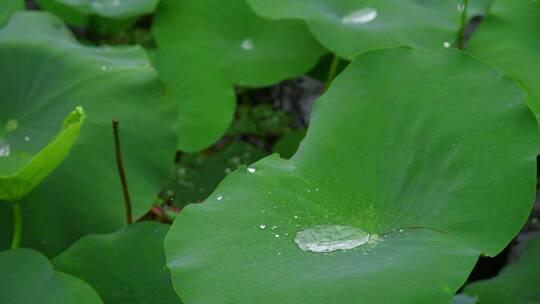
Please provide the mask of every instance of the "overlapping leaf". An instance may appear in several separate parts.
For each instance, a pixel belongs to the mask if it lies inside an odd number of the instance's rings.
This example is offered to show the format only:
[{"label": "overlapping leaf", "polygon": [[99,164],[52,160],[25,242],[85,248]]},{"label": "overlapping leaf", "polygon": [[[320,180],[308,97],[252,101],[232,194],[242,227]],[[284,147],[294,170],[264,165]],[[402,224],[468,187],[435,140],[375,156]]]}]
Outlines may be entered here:
[{"label": "overlapping leaf", "polygon": [[196,50],[186,47],[171,47],[167,48],[161,48],[152,54],[154,63],[159,72],[161,78],[167,87],[167,96],[172,103],[178,106],[177,133],[178,149],[187,152],[195,152],[203,149],[211,145],[224,134],[232,120],[236,103],[234,90],[231,84],[225,77],[216,59],[202,50]]},{"label": "overlapping leaf", "polygon": [[[249,86],[260,86],[272,84],[281,80],[301,75],[310,69],[317,61],[324,51],[309,33],[306,27],[300,21],[269,21],[257,16],[243,0],[189,0],[185,1],[165,0],[160,5],[156,13],[153,29],[154,36],[160,46],[195,46],[200,49],[206,50],[219,60],[220,65],[224,68],[229,79],[233,84]],[[208,62],[201,64],[212,64]]]},{"label": "overlapping leaf", "polygon": [[90,235],[82,238],[53,260],[55,268],[83,279],[96,289],[106,303],[122,304],[151,303],[161,303],[168,304],[181,303],[173,290],[170,275],[165,267],[165,256],[162,249],[164,237],[170,227],[153,222],[143,222],[130,225],[109,235]]},{"label": "overlapping leaf", "polygon": [[540,302],[540,240],[540,236],[529,241],[525,251],[518,261],[506,267],[494,278],[488,280],[476,282],[466,287],[464,293],[473,296],[479,300],[479,303],[498,304],[516,303],[525,304],[535,304]]},{"label": "overlapping leaf", "polygon": [[[144,51],[138,47],[108,48],[93,48],[80,45],[71,35],[58,19],[46,13],[29,12],[16,14],[12,20],[0,33],[0,110],[2,121],[15,119],[30,139],[29,144],[42,148],[57,132],[56,122],[76,106],[83,106],[88,117],[75,146],[61,166],[33,191],[23,199],[23,245],[41,250],[49,255],[54,255],[85,234],[93,232],[107,232],[114,231],[125,223],[121,188],[116,167],[111,120],[119,119],[124,164],[133,201],[134,216],[138,217],[145,213],[154,200],[169,172],[176,145],[176,138],[173,123],[177,115],[160,95],[162,91],[155,70],[151,67]],[[3,221],[1,230],[9,234],[9,229]],[[9,214],[4,208],[0,213]]]},{"label": "overlapping leaf", "polygon": [[75,277],[54,270],[47,259],[41,253],[26,249],[15,250],[0,252],[0,302],[12,304],[52,304],[67,303],[90,304],[102,304],[100,297],[88,284]]},{"label": "overlapping leaf", "polygon": [[[205,203],[186,207],[165,239],[165,250],[174,285],[187,303],[406,303],[448,303],[457,289],[462,285],[480,253],[495,255],[511,240],[526,220],[535,195],[535,159],[539,146],[536,123],[524,103],[525,95],[513,79],[496,69],[456,50],[426,52],[400,48],[369,52],[360,56],[336,79],[328,92],[316,102],[309,131],[296,154],[288,162],[272,155],[244,170],[238,170],[228,176]],[[320,225],[348,225],[378,236],[378,241],[349,250],[319,254],[302,251],[295,243],[296,233]]]},{"label": "overlapping leaf", "polygon": [[495,1],[488,16],[481,24],[472,37],[467,50],[480,58],[496,65],[517,78],[528,94],[528,105],[536,115],[540,115],[540,73],[536,72],[540,69],[540,36],[538,32],[540,25],[540,7],[536,1],[532,0],[522,1]]},{"label": "overlapping leaf", "polygon": [[4,25],[4,24],[14,12],[24,9],[24,1],[22,0],[3,0],[0,4],[0,27]]},{"label": "overlapping leaf", "polygon": [[6,133],[4,138],[0,138],[0,200],[15,202],[21,199],[51,173],[64,159],[68,154],[79,135],[80,129],[85,118],[82,108],[78,108],[66,117],[59,134],[45,147],[38,151],[32,151],[32,149],[39,148],[30,144],[31,138],[23,134],[33,131],[25,125],[19,126],[18,120],[13,119],[9,120],[5,123],[6,127],[0,134]]},{"label": "overlapping leaf", "polygon": [[461,27],[461,16],[463,9],[463,0],[433,1],[407,0],[392,0],[388,1],[366,0],[300,0],[296,1],[282,0],[247,0],[254,10],[262,16],[272,19],[299,19],[305,21],[316,38],[326,47],[343,58],[352,59],[356,55],[368,50],[405,45],[420,48],[436,48],[448,47],[457,40],[458,32]]},{"label": "overlapping leaf", "polygon": [[139,17],[143,15],[152,13],[160,0],[37,0],[37,2],[42,8],[52,12],[68,23],[86,27],[97,27],[93,30],[104,31],[117,31],[125,28],[129,26]]}]

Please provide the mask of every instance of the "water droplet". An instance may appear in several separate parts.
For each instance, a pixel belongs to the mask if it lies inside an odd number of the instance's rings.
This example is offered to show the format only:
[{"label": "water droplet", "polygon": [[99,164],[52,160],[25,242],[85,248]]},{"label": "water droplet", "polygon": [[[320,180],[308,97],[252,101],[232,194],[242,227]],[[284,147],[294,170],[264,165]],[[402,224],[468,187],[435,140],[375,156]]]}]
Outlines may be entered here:
[{"label": "water droplet", "polygon": [[217,198],[217,200],[221,201],[223,198],[223,196],[222,195],[218,195]]},{"label": "water droplet", "polygon": [[181,168],[177,170],[178,174],[178,175],[182,175],[182,176],[186,174],[186,170],[185,168]]},{"label": "water droplet", "polygon": [[399,231],[401,234],[404,230],[403,229],[399,229]]},{"label": "water droplet", "polygon": [[6,157],[10,155],[11,149],[10,145],[9,144],[5,144],[5,145],[0,147],[0,157]]},{"label": "water droplet", "polygon": [[252,167],[248,167],[247,170],[248,173],[255,173],[256,172],[256,168]]},{"label": "water droplet", "polygon": [[315,191],[318,192],[319,190],[319,188],[316,188]]},{"label": "water droplet", "polygon": [[372,21],[376,18],[378,14],[377,10],[374,9],[369,7],[367,7],[362,9],[354,11],[347,15],[342,18],[342,23],[350,25],[359,24],[364,24]]},{"label": "water droplet", "polygon": [[298,219],[300,217],[296,215],[292,217],[295,219]]},{"label": "water droplet", "polygon": [[270,228],[273,230],[277,228],[278,227],[275,225]]},{"label": "water droplet", "polygon": [[106,71],[108,68],[105,66],[101,66],[101,70],[104,71]]},{"label": "water droplet", "polygon": [[279,234],[275,234],[275,238],[280,238],[280,235]]},{"label": "water droplet", "polygon": [[463,11],[464,13],[465,7],[464,3],[459,3],[457,6],[457,8],[458,12],[462,13]]},{"label": "water droplet", "polygon": [[252,40],[248,38],[244,40],[243,40],[241,44],[241,48],[246,51],[253,50],[255,46]]},{"label": "water droplet", "polygon": [[266,229],[266,225],[262,224],[259,226],[261,230],[262,228],[263,230]]},{"label": "water droplet", "polygon": [[319,253],[331,252],[337,250],[343,250],[355,248],[368,242],[369,240],[369,233],[355,227],[339,225],[320,225],[298,232],[295,238],[295,242],[301,250]]},{"label": "water droplet", "polygon": [[452,45],[448,42],[446,40],[443,44],[443,46],[446,48],[448,48]]},{"label": "water droplet", "polygon": [[27,143],[28,142],[30,141],[30,137],[29,136],[25,136],[24,139]]},{"label": "water droplet", "polygon": [[279,255],[280,255],[283,253],[281,252],[276,253]]},{"label": "water droplet", "polygon": [[232,169],[230,168],[225,168],[224,173],[226,174],[230,174],[232,171]]}]

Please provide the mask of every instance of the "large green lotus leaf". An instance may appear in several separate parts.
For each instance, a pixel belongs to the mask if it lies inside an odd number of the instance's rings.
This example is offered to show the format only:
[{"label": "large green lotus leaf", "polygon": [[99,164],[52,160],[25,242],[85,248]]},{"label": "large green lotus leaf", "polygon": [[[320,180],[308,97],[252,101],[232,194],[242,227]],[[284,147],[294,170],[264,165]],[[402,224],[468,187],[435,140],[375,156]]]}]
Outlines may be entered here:
[{"label": "large green lotus leaf", "polygon": [[73,276],[63,273],[54,270],[46,257],[39,253],[28,249],[19,249],[8,251],[0,252],[0,303],[19,304],[60,304],[64,303],[93,304],[102,304],[100,297],[87,283]]},{"label": "large green lotus leaf", "polygon": [[151,55],[162,80],[166,83],[169,100],[178,106],[177,135],[178,149],[182,151],[193,152],[206,148],[216,142],[227,130],[233,118],[236,103],[235,94],[231,83],[227,80],[216,59],[211,55],[201,50],[195,50],[186,46],[178,47],[161,48]]},{"label": "large green lotus leaf", "polygon": [[243,0],[188,0],[184,1],[170,0],[163,0],[159,6],[155,16],[153,32],[159,46],[181,45],[179,46],[191,45],[207,50],[217,58],[231,80],[234,84],[250,86],[265,86],[285,79],[302,75],[315,65],[318,59],[325,51],[310,34],[305,25],[298,21],[270,21],[257,16]]},{"label": "large green lotus leaf", "polygon": [[326,47],[343,58],[352,59],[356,55],[367,50],[405,45],[420,48],[441,48],[455,42],[461,25],[461,15],[460,6],[464,0],[427,1],[423,0],[301,0],[294,1],[285,0],[247,0],[254,10],[263,17],[274,19],[300,19],[305,21],[316,38]]},{"label": "large green lotus leaf", "polygon": [[0,3],[0,26],[2,26],[9,18],[13,13],[19,10],[23,10],[25,6],[24,1],[22,0],[2,0]]},{"label": "large green lotus leaf", "polygon": [[88,282],[101,296],[105,303],[121,304],[150,303],[162,303],[166,304],[181,303],[173,289],[170,275],[165,266],[165,256],[163,250],[163,242],[169,226],[153,222],[141,222],[123,228],[111,234],[101,235],[89,235],[82,238],[73,244],[65,251],[53,260],[53,264],[56,269],[76,276]]},{"label": "large green lotus leaf", "polygon": [[[88,117],[75,146],[60,167],[23,199],[23,246],[36,248],[50,255],[54,255],[85,234],[93,232],[111,232],[125,224],[122,190],[116,166],[113,133],[111,123],[112,119],[119,119],[123,159],[132,201],[134,218],[142,216],[152,204],[168,175],[176,144],[176,136],[173,123],[177,116],[161,96],[162,91],[156,71],[151,67],[144,51],[140,47],[117,48],[93,48],[79,45],[58,20],[45,12],[18,13],[0,34],[0,116],[9,120],[17,120],[23,136],[29,138],[27,144],[38,150],[52,139],[57,131],[57,125],[51,122],[60,121],[64,115],[78,105],[83,106]],[[11,229],[3,226],[4,231]]]},{"label": "large green lotus leaf", "polygon": [[506,267],[495,277],[491,279],[473,283],[465,288],[464,293],[475,296],[480,303],[493,304],[507,304],[511,303],[530,304],[540,304],[540,236],[529,241],[525,251],[518,261]]},{"label": "large green lotus leaf", "polygon": [[[165,250],[174,285],[184,301],[190,303],[447,303],[463,283],[480,253],[494,255],[504,248],[524,223],[534,200],[536,183],[535,160],[539,145],[534,117],[524,105],[525,95],[514,80],[500,71],[457,50],[421,51],[405,48],[371,51],[357,57],[315,104],[310,127],[296,154],[288,162],[274,155],[229,175],[205,203],[187,206],[176,220],[165,241]],[[325,254],[303,251],[294,243],[298,233],[320,225],[342,225],[374,234],[372,244]],[[341,233],[329,232],[330,238],[335,240]]]},{"label": "large green lotus leaf", "polygon": [[[0,134],[4,134],[3,143],[0,143],[0,200],[15,202],[21,199],[51,173],[64,159],[68,154],[79,135],[81,127],[85,118],[82,108],[78,107],[65,118],[59,134],[45,147],[39,151],[31,151],[36,148],[28,143],[32,139],[28,136],[23,136],[28,132],[32,132],[30,128],[19,128],[17,120],[10,120],[5,123],[5,130],[0,131]],[[0,118],[1,125],[2,118]]]},{"label": "large green lotus leaf", "polygon": [[469,43],[468,51],[478,57],[496,65],[517,78],[528,93],[528,105],[536,115],[540,115],[540,72],[538,74],[540,58],[540,36],[538,32],[540,25],[540,6],[535,0],[524,0],[522,1],[495,1],[486,19],[482,22]]}]

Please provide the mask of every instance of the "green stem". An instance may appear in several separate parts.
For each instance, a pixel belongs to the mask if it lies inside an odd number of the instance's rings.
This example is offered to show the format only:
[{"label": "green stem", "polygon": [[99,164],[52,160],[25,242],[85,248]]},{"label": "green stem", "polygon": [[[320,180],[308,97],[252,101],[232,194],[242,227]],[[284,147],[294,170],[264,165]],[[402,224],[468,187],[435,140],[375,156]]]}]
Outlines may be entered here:
[{"label": "green stem", "polygon": [[18,202],[13,205],[14,225],[13,236],[12,238],[11,249],[17,249],[19,246],[21,241],[22,229],[22,216],[21,207],[19,202]]},{"label": "green stem", "polygon": [[468,0],[463,0],[462,5],[461,20],[461,24],[460,29],[458,35],[458,41],[457,45],[459,49],[464,49],[465,39],[465,29],[467,25],[467,18],[468,4]]},{"label": "green stem", "polygon": [[336,55],[334,54],[328,74],[324,87],[324,91],[326,91],[329,87],[336,75],[337,70],[339,65],[340,58]]}]

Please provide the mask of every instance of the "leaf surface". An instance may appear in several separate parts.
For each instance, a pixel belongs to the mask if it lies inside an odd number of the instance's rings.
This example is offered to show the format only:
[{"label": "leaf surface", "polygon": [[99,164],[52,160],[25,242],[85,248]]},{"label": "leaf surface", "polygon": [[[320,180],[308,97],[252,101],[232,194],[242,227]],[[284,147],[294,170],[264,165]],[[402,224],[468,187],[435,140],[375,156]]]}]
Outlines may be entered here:
[{"label": "leaf surface", "polygon": [[28,249],[19,249],[8,251],[0,252],[0,302],[12,304],[56,304],[67,303],[94,304],[103,304],[99,296],[87,283],[73,276],[60,272],[54,270],[46,257],[39,253]]},{"label": "leaf surface", "polygon": [[162,248],[164,238],[170,226],[152,222],[142,222],[130,225],[110,234],[85,236],[73,244],[65,251],[53,260],[55,268],[83,279],[96,289],[106,303],[122,304],[153,303],[162,303],[166,304],[181,303],[173,290],[170,275],[165,266],[165,256]]},{"label": "leaf surface", "polygon": [[[122,190],[116,165],[112,123],[113,118],[119,120],[123,160],[133,206],[133,214],[135,219],[145,214],[156,198],[169,173],[176,146],[176,135],[174,127],[176,113],[162,96],[163,92],[156,71],[152,68],[144,51],[140,47],[97,48],[80,45],[58,19],[47,13],[39,12],[17,13],[0,34],[0,122],[17,120],[21,131],[20,138],[30,137],[28,143],[37,150],[47,144],[56,134],[58,126],[54,123],[59,121],[76,106],[82,106],[88,118],[72,151],[59,168],[23,199],[23,246],[35,248],[52,257],[85,234],[114,231],[125,224]],[[2,231],[11,230],[2,221]],[[0,209],[0,213],[12,213]]]},{"label": "leaf surface", "polygon": [[[535,165],[539,145],[535,120],[524,104],[525,95],[513,79],[502,72],[457,50],[421,51],[405,48],[371,51],[357,57],[315,104],[310,127],[296,154],[288,162],[274,155],[230,174],[204,204],[186,206],[165,239],[165,251],[175,287],[187,303],[385,303],[448,303],[458,288],[462,285],[480,253],[494,255],[504,248],[524,224],[534,200],[536,180]],[[321,225],[343,225],[370,233],[374,241],[352,249],[335,251],[325,254],[302,251],[296,243],[297,234]]]}]

